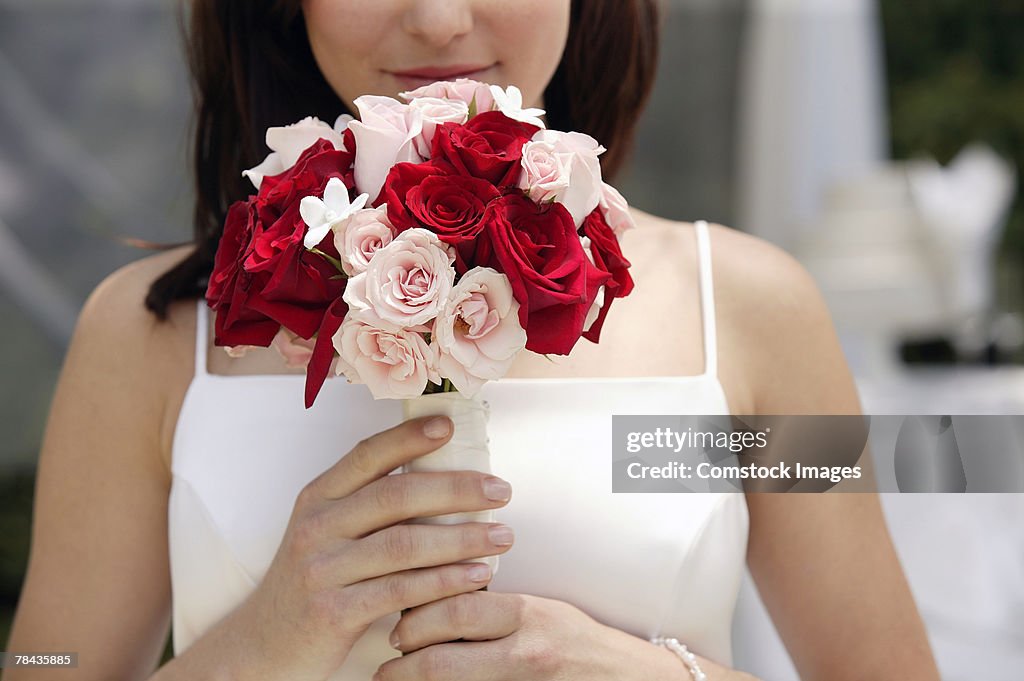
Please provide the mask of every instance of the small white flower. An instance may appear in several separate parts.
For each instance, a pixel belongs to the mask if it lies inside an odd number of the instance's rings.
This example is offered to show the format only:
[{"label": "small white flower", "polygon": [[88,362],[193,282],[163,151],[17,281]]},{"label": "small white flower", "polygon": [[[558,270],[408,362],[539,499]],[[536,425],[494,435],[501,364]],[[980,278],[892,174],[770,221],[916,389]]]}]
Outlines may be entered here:
[{"label": "small white flower", "polygon": [[544,124],[538,116],[542,115],[546,112],[538,108],[531,108],[523,109],[522,92],[515,86],[510,84],[505,91],[496,85],[491,85],[490,90],[497,108],[506,116],[514,120],[532,124],[539,127],[544,128]]},{"label": "small white flower", "polygon": [[346,219],[365,205],[368,199],[368,194],[361,194],[350,204],[348,189],[340,179],[331,177],[325,189],[323,200],[314,196],[304,197],[300,203],[299,212],[308,229],[303,243],[308,250],[316,247],[333,227]]}]

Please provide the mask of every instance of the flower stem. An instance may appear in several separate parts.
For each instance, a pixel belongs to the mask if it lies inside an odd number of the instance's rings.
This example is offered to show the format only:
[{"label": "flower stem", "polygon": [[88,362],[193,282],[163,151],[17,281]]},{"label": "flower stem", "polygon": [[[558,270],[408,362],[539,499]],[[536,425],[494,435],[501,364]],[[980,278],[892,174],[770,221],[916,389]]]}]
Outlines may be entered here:
[{"label": "flower stem", "polygon": [[343,275],[348,278],[344,271],[340,260],[329,255],[315,247],[308,250],[311,252],[317,254],[323,257],[327,260]]}]

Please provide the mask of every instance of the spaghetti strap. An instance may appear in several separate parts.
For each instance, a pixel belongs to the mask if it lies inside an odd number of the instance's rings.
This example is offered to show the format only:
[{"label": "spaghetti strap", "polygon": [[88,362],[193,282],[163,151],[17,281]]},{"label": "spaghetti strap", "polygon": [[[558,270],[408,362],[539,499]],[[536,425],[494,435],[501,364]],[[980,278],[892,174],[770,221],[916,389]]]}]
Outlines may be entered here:
[{"label": "spaghetti strap", "polygon": [[705,360],[705,374],[713,376],[717,374],[717,358],[715,314],[710,246],[707,221],[701,220],[695,223],[698,245],[701,304]]},{"label": "spaghetti strap", "polygon": [[195,367],[194,371],[197,376],[205,376],[207,372],[208,323],[209,309],[204,298],[200,297],[197,301],[196,312],[196,318]]}]

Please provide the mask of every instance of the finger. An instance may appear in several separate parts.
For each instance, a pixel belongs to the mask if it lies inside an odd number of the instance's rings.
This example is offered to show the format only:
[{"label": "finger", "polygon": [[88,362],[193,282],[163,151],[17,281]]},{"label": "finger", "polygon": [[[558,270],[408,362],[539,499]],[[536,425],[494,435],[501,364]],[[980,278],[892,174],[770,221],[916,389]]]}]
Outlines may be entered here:
[{"label": "finger", "polygon": [[404,524],[388,527],[358,541],[345,544],[331,560],[339,580],[345,583],[352,583],[390,572],[445,564],[467,559],[496,555],[506,552],[514,541],[510,528],[499,523],[483,523],[470,522],[451,525]]},{"label": "finger", "polygon": [[339,499],[388,474],[399,466],[438,448],[449,439],[452,429],[451,420],[447,417],[427,416],[409,420],[362,440],[339,461],[311,481],[307,487],[321,497],[327,499]]},{"label": "finger", "polygon": [[[345,586],[341,591],[339,608],[359,626],[367,626],[385,615],[421,605],[434,600],[481,588],[491,579],[491,572],[487,564],[473,563],[469,564],[453,564],[391,573]],[[324,575],[315,578],[328,578]],[[329,570],[329,565],[322,568]]]},{"label": "finger", "polygon": [[409,679],[429,679],[433,681],[497,681],[510,677],[508,666],[506,651],[507,646],[503,646],[500,641],[444,643],[427,647],[404,656],[392,658],[379,667],[372,681],[405,681]]},{"label": "finger", "polygon": [[455,471],[451,472],[429,472],[386,475],[365,486],[343,499],[335,501],[324,510],[330,517],[323,527],[329,535],[358,538],[406,520],[450,513],[494,509],[506,504],[511,495],[511,489],[506,482],[492,475],[475,471]]},{"label": "finger", "polygon": [[407,654],[431,645],[459,640],[474,641],[492,640],[509,636],[522,626],[522,600],[517,594],[483,591],[471,591],[430,602],[405,612],[392,632],[391,645]]}]

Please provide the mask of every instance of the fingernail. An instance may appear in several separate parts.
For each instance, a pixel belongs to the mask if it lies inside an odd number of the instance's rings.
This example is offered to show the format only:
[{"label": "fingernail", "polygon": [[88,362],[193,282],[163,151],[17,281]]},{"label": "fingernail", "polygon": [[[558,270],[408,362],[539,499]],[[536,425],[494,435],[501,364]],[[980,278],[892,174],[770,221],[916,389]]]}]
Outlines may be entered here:
[{"label": "fingernail", "polygon": [[467,571],[468,576],[471,581],[478,582],[483,582],[488,580],[491,575],[491,569],[488,564],[477,563],[470,567]]},{"label": "fingernail", "polygon": [[428,438],[435,439],[441,439],[447,436],[450,431],[450,420],[446,417],[437,417],[426,422],[423,427],[423,432]]},{"label": "fingernail", "polygon": [[397,649],[400,644],[399,638],[396,631],[392,631],[389,637],[389,642],[392,647]]},{"label": "fingernail", "polygon": [[511,528],[505,525],[495,525],[488,528],[488,534],[491,542],[497,546],[507,546],[513,543],[514,534]]},{"label": "fingernail", "polygon": [[510,499],[511,495],[511,488],[509,484],[498,477],[491,476],[484,479],[483,486],[484,493],[487,498],[494,501],[506,501]]}]

